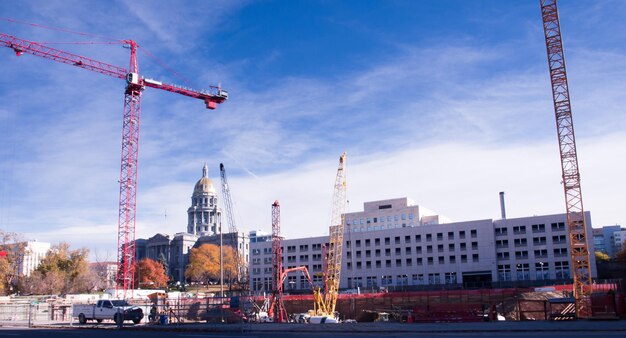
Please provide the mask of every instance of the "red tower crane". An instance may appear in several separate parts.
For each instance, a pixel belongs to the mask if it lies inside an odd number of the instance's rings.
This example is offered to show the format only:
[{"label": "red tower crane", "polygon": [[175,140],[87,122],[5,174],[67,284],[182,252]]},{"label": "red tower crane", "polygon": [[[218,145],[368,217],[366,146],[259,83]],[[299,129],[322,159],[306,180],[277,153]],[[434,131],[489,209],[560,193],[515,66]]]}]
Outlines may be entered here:
[{"label": "red tower crane", "polygon": [[584,212],[576,146],[564,54],[556,0],[540,0],[552,89],[554,107],[561,159],[562,175],[562,183],[564,188],[571,260],[574,284],[573,291],[576,302],[576,316],[583,318],[587,318],[591,316],[590,296],[592,291],[592,281],[587,229]]},{"label": "red tower crane", "polygon": [[283,288],[282,245],[282,237],[280,233],[280,206],[277,200],[272,205],[272,287],[272,299],[268,315],[273,318],[273,322],[282,323],[287,321],[287,313],[283,301]]},{"label": "red tower crane", "polygon": [[118,222],[118,275],[117,282],[118,290],[122,290],[125,299],[127,290],[132,289],[134,280],[136,198],[139,136],[140,100],[141,94],[145,87],[150,87],[176,93],[205,101],[207,109],[215,109],[218,104],[224,102],[228,97],[227,92],[218,87],[211,87],[211,91],[199,91],[145,78],[140,76],[136,57],[137,43],[132,40],[119,41],[130,49],[130,63],[128,69],[108,64],[103,62],[50,47],[43,43],[33,42],[2,33],[0,33],[0,45],[10,48],[19,56],[25,53],[37,56],[89,70],[106,75],[126,80],[123,121],[120,181],[120,192]]}]

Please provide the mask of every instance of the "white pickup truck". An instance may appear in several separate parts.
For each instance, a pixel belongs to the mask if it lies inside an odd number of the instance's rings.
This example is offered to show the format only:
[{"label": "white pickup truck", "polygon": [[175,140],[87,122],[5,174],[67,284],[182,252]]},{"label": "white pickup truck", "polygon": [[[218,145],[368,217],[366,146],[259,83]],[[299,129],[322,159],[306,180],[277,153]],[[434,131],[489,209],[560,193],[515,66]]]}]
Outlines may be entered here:
[{"label": "white pickup truck", "polygon": [[116,324],[120,324],[127,320],[132,320],[133,323],[138,324],[143,318],[143,310],[140,308],[129,304],[124,300],[100,300],[95,304],[73,305],[72,311],[73,317],[78,317],[79,323],[84,324],[89,320],[95,320],[99,323],[106,319],[113,320]]}]

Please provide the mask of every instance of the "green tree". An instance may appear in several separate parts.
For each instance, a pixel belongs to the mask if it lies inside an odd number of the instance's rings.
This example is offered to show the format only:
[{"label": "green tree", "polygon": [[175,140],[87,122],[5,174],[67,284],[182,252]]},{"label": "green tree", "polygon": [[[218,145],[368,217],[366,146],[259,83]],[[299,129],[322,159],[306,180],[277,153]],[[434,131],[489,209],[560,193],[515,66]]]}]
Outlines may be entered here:
[{"label": "green tree", "polygon": [[[199,247],[191,249],[190,254],[190,260],[185,272],[185,277],[193,281],[200,282],[207,282],[212,279],[215,280],[220,278],[219,251],[219,246],[212,244],[204,244]],[[229,275],[231,279],[237,279],[237,273],[236,263],[234,257],[234,249],[229,246],[223,246],[223,251],[224,275],[226,279]]]},{"label": "green tree", "polygon": [[162,288],[166,287],[169,280],[170,279],[166,272],[165,267],[160,263],[149,258],[144,259],[139,261],[135,267],[134,288]]},{"label": "green tree", "polygon": [[89,265],[87,259],[89,251],[85,248],[74,250],[69,250],[69,244],[65,243],[61,243],[52,247],[44,259],[27,280],[25,286],[25,292],[39,294],[52,294],[83,293],[92,291],[93,283],[92,281],[93,277],[89,269]]}]

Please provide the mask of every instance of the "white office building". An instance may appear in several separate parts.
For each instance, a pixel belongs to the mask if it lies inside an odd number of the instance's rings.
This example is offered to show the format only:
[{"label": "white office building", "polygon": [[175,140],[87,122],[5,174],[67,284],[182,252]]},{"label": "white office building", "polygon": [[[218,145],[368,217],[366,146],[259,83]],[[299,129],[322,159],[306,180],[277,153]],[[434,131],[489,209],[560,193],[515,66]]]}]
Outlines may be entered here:
[{"label": "white office building", "polygon": [[[497,220],[489,219],[454,222],[414,203],[406,198],[365,202],[363,211],[345,214],[345,230],[341,276],[341,288],[356,288],[377,290],[381,288],[425,288],[440,285],[471,287],[498,285],[536,285],[550,281],[566,281],[571,278],[569,249],[565,214],[549,215]],[[283,267],[307,266],[315,284],[322,285],[324,247],[328,242],[328,236],[283,240]],[[251,243],[250,268],[251,291],[271,291],[271,241]],[[284,286],[287,291],[291,289],[306,289],[308,283],[305,277],[295,273],[289,275]],[[593,253],[590,214],[585,213],[589,234],[589,251]],[[592,276],[596,276],[595,256],[591,254]]]}]

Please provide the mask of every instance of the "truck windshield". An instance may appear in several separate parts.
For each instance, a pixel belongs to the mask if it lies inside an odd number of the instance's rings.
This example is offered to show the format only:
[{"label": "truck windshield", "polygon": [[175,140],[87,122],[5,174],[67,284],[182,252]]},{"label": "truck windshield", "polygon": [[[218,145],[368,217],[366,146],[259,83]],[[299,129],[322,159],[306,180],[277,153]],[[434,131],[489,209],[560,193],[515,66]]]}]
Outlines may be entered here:
[{"label": "truck windshield", "polygon": [[124,300],[113,300],[111,301],[113,305],[113,306],[117,307],[118,306],[129,306],[129,304]]}]

